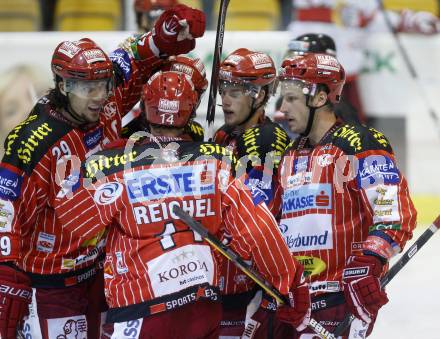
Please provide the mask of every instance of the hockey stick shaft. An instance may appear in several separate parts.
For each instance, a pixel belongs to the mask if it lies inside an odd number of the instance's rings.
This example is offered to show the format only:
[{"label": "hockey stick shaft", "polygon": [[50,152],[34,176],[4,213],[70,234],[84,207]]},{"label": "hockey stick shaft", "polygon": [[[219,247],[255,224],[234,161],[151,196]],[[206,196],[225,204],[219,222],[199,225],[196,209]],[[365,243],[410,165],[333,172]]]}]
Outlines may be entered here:
[{"label": "hockey stick shaft", "polygon": [[[397,274],[413,257],[426,243],[434,234],[440,227],[440,217],[439,215],[432,225],[427,229],[424,232],[408,249],[400,258],[388,271],[382,278],[380,283],[383,289]],[[351,325],[351,323],[355,318],[354,314],[348,314],[344,319],[336,328],[334,334],[336,337],[344,333],[347,328]]]},{"label": "hockey stick shaft", "polygon": [[230,0],[221,0],[220,5],[217,26],[215,45],[213,62],[212,67],[210,87],[209,93],[208,108],[206,118],[206,127],[207,131],[206,131],[205,135],[208,140],[212,139],[213,135],[213,126],[215,118],[216,101],[218,85],[220,62],[222,52],[224,35],[226,17],[228,5]]},{"label": "hockey stick shaft", "polygon": [[[176,215],[194,231],[198,233],[204,239],[214,248],[231,261],[245,273],[250,278],[261,287],[264,291],[275,299],[279,304],[290,304],[288,299],[284,296],[248,264],[237,254],[231,249],[225,245],[213,235],[200,223],[195,220],[178,206],[174,206],[173,210]],[[319,335],[322,339],[335,339],[335,336],[324,328],[314,319],[310,319],[309,327]]]},{"label": "hockey stick shaft", "polygon": [[438,115],[433,106],[430,102],[427,95],[425,93],[419,83],[420,80],[415,68],[409,56],[407,51],[404,47],[402,43],[398,33],[394,27],[388,14],[385,8],[383,0],[378,0],[379,6],[384,17],[385,22],[389,30],[393,36],[399,51],[410,74],[414,81],[416,81],[420,96],[424,102],[425,102],[430,115],[435,124],[435,125],[440,136],[440,120]]}]

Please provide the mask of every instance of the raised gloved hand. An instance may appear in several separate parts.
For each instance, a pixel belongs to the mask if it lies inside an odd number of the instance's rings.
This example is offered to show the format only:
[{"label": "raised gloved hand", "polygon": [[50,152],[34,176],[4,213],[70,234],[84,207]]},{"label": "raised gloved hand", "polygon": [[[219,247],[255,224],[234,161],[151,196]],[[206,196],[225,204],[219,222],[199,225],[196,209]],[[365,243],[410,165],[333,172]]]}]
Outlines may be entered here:
[{"label": "raised gloved hand", "polygon": [[1,286],[0,291],[0,338],[16,338],[16,334],[17,326],[22,322],[24,317],[28,315],[28,307],[32,299],[32,294],[31,281],[25,274],[7,266],[0,265],[0,282]]},{"label": "raised gloved hand", "polygon": [[165,11],[158,19],[155,24],[152,33],[154,43],[162,55],[166,55],[168,56],[189,53],[195,46],[195,38],[203,36],[205,29],[205,14],[199,10],[191,8],[185,5],[178,5]]},{"label": "raised gloved hand", "polygon": [[303,277],[303,270],[302,266],[298,266],[295,278],[295,281],[288,296],[289,297],[290,305],[283,305],[278,308],[277,315],[280,320],[290,324],[296,328],[299,332],[305,329],[310,322],[311,308],[309,288]]},{"label": "raised gloved hand", "polygon": [[345,299],[350,308],[352,313],[358,318],[369,324],[375,321],[378,312],[381,307],[388,302],[386,292],[381,288],[379,279],[383,269],[383,264],[376,256],[368,255],[353,255],[348,258],[346,266],[343,273],[343,280]]}]

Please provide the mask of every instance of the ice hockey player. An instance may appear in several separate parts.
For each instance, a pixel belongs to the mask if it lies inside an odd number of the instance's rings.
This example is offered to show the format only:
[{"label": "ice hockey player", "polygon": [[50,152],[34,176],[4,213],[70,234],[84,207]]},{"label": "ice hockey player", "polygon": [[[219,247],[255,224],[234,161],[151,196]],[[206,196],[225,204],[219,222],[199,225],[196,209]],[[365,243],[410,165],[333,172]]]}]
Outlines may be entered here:
[{"label": "ice hockey player", "polygon": [[[206,77],[206,70],[202,61],[198,58],[185,55],[180,55],[176,56],[171,56],[166,60],[163,63],[160,68],[161,71],[177,71],[182,72],[191,78],[192,81],[198,96],[198,100],[195,106],[189,122],[185,128],[185,133],[189,135],[194,141],[200,141],[204,140],[204,129],[199,123],[194,120],[196,116],[196,111],[199,106],[205,92],[208,86],[208,81]],[[132,120],[124,126],[122,130],[122,137],[129,138],[134,133],[140,131],[149,131],[149,127],[145,118],[145,108],[141,101],[138,109],[134,109],[129,113],[133,117],[126,117]]]},{"label": "ice hockey player", "polygon": [[[121,126],[121,118],[140,97],[143,83],[147,81],[153,67],[162,63],[162,57],[189,52],[195,45],[194,39],[203,35],[205,27],[204,13],[182,5],[165,12],[159,19],[154,32],[143,35],[132,45],[134,58],[121,49],[112,54],[112,61],[91,39],[61,42],[54,51],[51,65],[56,86],[47,95],[40,99],[27,118],[10,132],[5,141],[5,154],[0,164],[0,229],[3,248],[0,254],[0,282],[3,287],[0,292],[2,302],[0,306],[0,338],[16,338],[16,331],[28,312],[28,305],[32,299],[31,314],[21,335],[42,338],[56,338],[65,334],[66,330],[74,323],[81,338],[97,338],[99,334],[102,306],[105,305],[102,287],[101,263],[104,255],[105,237],[103,233],[94,233],[79,243],[75,243],[64,233],[63,226],[55,215],[54,203],[63,173],[60,163],[62,158],[80,161],[101,148],[103,144],[118,139]],[[166,27],[174,27],[174,31],[165,30]]]},{"label": "ice hockey player", "polygon": [[[249,177],[248,184],[254,194],[264,201],[270,208],[274,191],[273,180],[278,164],[281,155],[290,141],[285,131],[278,125],[265,116],[265,105],[273,94],[276,75],[275,65],[271,57],[265,53],[252,51],[245,48],[241,48],[231,53],[221,64],[219,75],[220,82],[219,87],[225,123],[215,134],[214,141],[232,150],[244,166]],[[222,272],[221,284],[224,295],[223,302],[224,313],[222,321],[221,336],[241,336],[246,325],[253,326],[249,322],[245,324],[246,310],[256,292],[253,282],[246,277],[243,273],[230,262],[225,262]],[[262,337],[266,338],[268,331],[267,324],[271,313],[258,308],[253,320],[263,324],[258,331]]]},{"label": "ice hockey player", "polygon": [[118,147],[101,151],[84,163],[82,182],[68,185],[74,192],[57,200],[56,209],[60,220],[72,239],[78,239],[79,243],[109,226],[104,269],[107,302],[110,308],[107,315],[107,321],[114,324],[113,338],[120,338],[131,332],[131,338],[218,338],[221,315],[220,296],[218,286],[218,263],[224,259],[177,217],[173,208],[179,206],[199,221],[220,238],[226,231],[231,238],[230,246],[247,260],[252,259],[265,278],[284,294],[292,293],[295,309],[285,305],[278,310],[280,317],[294,326],[303,326],[308,323],[309,294],[307,285],[301,282],[302,268],[290,255],[278,229],[275,219],[262,201],[254,199],[242,180],[234,178],[235,157],[228,150],[214,143],[194,142],[184,132],[198,98],[190,79],[181,72],[168,71],[155,73],[149,80],[143,91],[143,101],[151,135],[128,147],[124,142]]},{"label": "ice hockey player", "polygon": [[[275,208],[281,211],[280,230],[292,254],[303,264],[311,282],[310,289],[312,296],[312,317],[331,332],[350,311],[359,319],[352,324],[350,337],[364,337],[371,332],[379,310],[388,300],[386,293],[381,287],[379,280],[386,270],[389,260],[402,250],[407,240],[411,238],[416,221],[416,212],[410,197],[406,180],[398,169],[391,145],[385,136],[375,129],[359,125],[344,124],[336,118],[332,106],[339,101],[345,78],[345,70],[334,56],[318,53],[284,59],[279,77],[283,101],[281,110],[286,116],[290,130],[301,135],[288,149],[282,159],[279,170],[280,183],[275,198]],[[304,333],[312,333],[306,329],[300,333],[284,325],[282,331],[275,334],[281,337],[299,338]]]}]

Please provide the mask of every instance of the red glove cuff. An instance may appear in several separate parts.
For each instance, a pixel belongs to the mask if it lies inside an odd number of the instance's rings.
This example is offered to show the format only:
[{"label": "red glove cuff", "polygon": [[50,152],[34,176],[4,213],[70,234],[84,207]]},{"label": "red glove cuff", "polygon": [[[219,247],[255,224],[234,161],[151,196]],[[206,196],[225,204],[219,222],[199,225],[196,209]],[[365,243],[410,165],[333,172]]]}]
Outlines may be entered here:
[{"label": "red glove cuff", "polygon": [[387,261],[393,257],[396,253],[395,249],[392,246],[389,242],[382,238],[378,236],[369,235],[363,244],[362,249],[365,250],[372,252],[386,259]]}]

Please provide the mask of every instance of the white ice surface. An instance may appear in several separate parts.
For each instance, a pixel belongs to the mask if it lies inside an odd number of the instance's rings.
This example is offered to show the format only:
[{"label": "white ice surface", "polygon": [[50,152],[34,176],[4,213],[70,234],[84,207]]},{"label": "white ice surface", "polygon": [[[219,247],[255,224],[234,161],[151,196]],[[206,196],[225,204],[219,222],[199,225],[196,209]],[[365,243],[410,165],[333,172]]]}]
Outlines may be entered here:
[{"label": "white ice surface", "polygon": [[[369,339],[440,339],[440,229],[431,238],[395,277],[387,287],[389,302],[380,311],[374,330]],[[408,249],[410,244],[421,235],[424,229],[417,229],[412,240],[407,245],[404,250]]]}]

